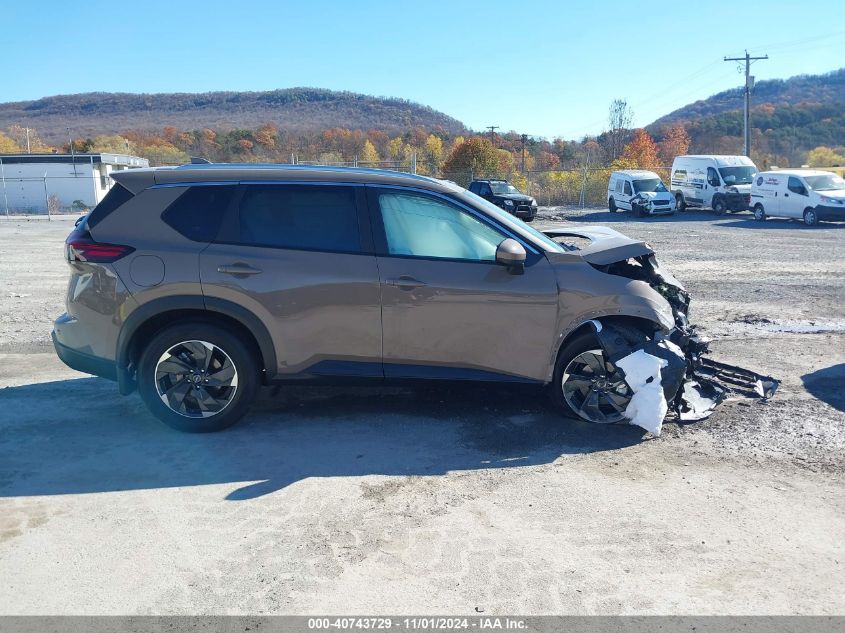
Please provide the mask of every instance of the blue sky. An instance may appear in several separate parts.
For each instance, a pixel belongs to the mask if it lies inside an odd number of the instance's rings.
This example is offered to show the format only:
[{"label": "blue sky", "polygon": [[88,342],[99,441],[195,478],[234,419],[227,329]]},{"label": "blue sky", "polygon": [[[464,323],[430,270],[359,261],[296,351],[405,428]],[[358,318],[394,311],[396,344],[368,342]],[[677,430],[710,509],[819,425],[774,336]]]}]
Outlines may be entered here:
[{"label": "blue sky", "polygon": [[743,83],[735,64],[722,61],[723,56],[769,53],[770,58],[751,67],[758,80],[826,72],[845,65],[845,9],[839,1],[820,0],[804,3],[769,0],[638,2],[497,1],[473,2],[431,0],[427,2],[195,0],[26,1],[0,0],[0,17],[6,61],[0,86],[0,101],[28,100],[50,95],[96,91],[152,92],[268,89],[309,86],[410,99],[443,111],[477,130],[490,124],[538,136],[576,138],[604,130],[610,101],[622,97],[633,107],[636,125],[644,125],[682,105]]}]

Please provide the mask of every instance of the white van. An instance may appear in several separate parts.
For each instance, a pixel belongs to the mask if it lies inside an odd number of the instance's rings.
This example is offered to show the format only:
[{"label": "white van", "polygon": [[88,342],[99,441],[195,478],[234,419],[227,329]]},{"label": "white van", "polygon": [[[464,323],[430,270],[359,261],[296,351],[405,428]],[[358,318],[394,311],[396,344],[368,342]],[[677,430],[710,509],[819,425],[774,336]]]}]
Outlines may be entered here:
[{"label": "white van", "polygon": [[697,155],[677,156],[673,162],[671,177],[671,190],[676,200],[676,208],[681,211],[689,207],[708,207],[721,216],[726,211],[742,211],[750,208],[750,188],[757,169],[749,157],[742,156]]},{"label": "white van", "polygon": [[845,220],[845,179],[832,172],[816,170],[777,170],[758,173],[754,181],[751,192],[755,220],[764,221],[768,217],[780,217],[801,219],[810,227],[824,220]]},{"label": "white van", "polygon": [[633,211],[640,217],[647,215],[672,214],[675,210],[675,199],[663,183],[659,175],[651,171],[639,170],[621,170],[612,172],[609,180],[608,189],[608,207],[611,212],[615,212],[619,209]]}]

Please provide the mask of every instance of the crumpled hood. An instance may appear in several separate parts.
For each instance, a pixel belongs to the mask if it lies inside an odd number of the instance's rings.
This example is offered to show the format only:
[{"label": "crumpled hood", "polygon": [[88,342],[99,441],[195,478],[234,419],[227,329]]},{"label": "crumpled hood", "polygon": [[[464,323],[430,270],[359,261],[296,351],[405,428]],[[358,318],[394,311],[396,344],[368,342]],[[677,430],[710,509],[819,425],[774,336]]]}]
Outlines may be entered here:
[{"label": "crumpled hood", "polygon": [[654,254],[654,250],[644,242],[632,239],[613,229],[602,226],[588,226],[575,229],[555,229],[543,231],[544,234],[552,238],[564,238],[568,236],[586,239],[590,241],[589,245],[580,248],[570,245],[572,249],[590,263],[596,265],[605,265],[635,257]]}]

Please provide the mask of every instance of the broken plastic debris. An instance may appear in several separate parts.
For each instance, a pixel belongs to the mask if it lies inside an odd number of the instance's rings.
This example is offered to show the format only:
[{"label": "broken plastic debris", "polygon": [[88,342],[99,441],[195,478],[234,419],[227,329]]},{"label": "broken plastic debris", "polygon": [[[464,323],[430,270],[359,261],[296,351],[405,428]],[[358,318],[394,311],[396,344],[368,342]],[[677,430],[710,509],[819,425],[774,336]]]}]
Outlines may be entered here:
[{"label": "broken plastic debris", "polygon": [[623,370],[626,382],[634,393],[623,414],[629,420],[631,424],[636,425],[657,436],[661,433],[663,420],[668,410],[668,405],[665,399],[661,379],[661,368],[668,366],[668,361],[649,354],[641,349],[615,362],[616,366]]}]

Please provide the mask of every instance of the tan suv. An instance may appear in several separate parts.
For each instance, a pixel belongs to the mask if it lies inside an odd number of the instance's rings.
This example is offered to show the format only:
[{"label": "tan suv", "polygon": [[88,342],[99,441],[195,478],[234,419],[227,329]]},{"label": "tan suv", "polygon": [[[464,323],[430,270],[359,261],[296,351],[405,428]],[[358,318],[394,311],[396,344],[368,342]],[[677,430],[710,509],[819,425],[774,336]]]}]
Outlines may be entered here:
[{"label": "tan suv", "polygon": [[199,432],[223,429],[244,416],[261,385],[312,378],[341,377],[515,381],[548,384],[559,407],[591,422],[620,422],[634,392],[613,360],[650,344],[680,369],[663,375],[666,400],[679,411],[691,410],[680,385],[695,371],[694,355],[700,348],[685,320],[688,298],[678,282],[658,267],[650,247],[604,228],[569,233],[590,242],[581,250],[532,229],[494,205],[452,183],[419,176],[366,169],[219,164],[131,170],[111,174],[117,184],[66,240],[66,253],[71,269],[66,312],[55,321],[53,337],[58,356],[70,367],[116,381],[123,395],[137,389],[152,413],[174,428]]}]

